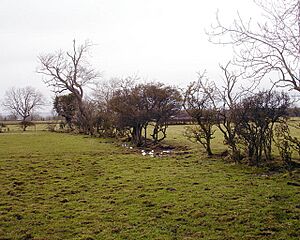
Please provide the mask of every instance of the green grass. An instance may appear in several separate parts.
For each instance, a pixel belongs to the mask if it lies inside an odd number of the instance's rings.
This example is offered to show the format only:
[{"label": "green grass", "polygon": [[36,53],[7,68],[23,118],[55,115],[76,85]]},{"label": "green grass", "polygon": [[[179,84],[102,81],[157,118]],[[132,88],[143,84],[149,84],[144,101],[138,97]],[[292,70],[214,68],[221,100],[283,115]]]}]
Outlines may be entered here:
[{"label": "green grass", "polygon": [[[185,128],[190,126],[180,125],[173,125],[168,128],[167,133],[167,137],[166,141],[172,145],[184,145],[190,147],[193,151],[200,155],[204,154],[205,156],[205,151],[203,147],[203,146],[198,143],[192,142],[189,140],[184,136],[185,130]],[[212,149],[214,154],[218,154],[226,150],[227,149],[223,142],[223,136],[221,132],[215,127],[214,126],[215,133],[214,133],[212,141],[211,140],[212,145]]]},{"label": "green grass", "polygon": [[[0,239],[91,239],[299,239],[300,194],[298,186],[291,185],[291,183],[300,183],[296,173],[268,173],[261,169],[227,163],[220,159],[206,159],[200,150],[190,153],[153,158],[149,156],[143,156],[135,149],[131,150],[121,147],[110,140],[93,138],[77,135],[71,135],[38,131],[29,131],[24,133],[18,132],[0,134]],[[192,144],[181,136],[182,126],[170,127],[168,143]],[[196,149],[198,145],[191,144],[192,148]],[[221,141],[219,137],[216,141]]]}]

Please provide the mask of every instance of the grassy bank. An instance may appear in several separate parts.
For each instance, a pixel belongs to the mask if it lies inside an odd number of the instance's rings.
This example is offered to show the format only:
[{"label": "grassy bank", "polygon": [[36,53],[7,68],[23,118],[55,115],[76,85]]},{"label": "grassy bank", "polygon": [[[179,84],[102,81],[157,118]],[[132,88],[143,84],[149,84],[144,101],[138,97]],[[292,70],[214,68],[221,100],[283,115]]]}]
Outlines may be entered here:
[{"label": "grassy bank", "polygon": [[[260,169],[231,164],[218,159],[207,159],[198,151],[188,151],[182,154],[159,157],[143,156],[137,151],[121,147],[109,140],[64,134],[35,131],[22,133],[5,133],[0,135],[0,239],[138,239],[299,239],[299,226],[300,204],[299,186],[295,186],[299,181],[295,173],[270,173]],[[169,133],[169,141],[188,144],[178,133],[183,130],[176,125]]]}]

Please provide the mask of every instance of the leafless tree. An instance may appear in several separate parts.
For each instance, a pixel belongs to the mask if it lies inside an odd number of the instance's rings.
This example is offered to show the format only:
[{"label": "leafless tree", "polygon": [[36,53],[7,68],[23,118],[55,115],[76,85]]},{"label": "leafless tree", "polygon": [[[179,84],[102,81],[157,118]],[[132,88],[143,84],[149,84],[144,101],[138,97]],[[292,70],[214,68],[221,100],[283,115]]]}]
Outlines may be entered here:
[{"label": "leafless tree", "polygon": [[6,90],[5,97],[3,103],[4,107],[8,110],[14,115],[21,119],[21,123],[22,125],[23,131],[26,131],[26,128],[30,125],[30,121],[29,117],[33,114],[33,111],[38,109],[42,107],[44,104],[44,100],[42,94],[37,90],[32,87],[26,87],[24,88],[12,88],[7,91]]},{"label": "leafless tree", "polygon": [[95,87],[93,90],[93,99],[100,105],[104,107],[107,107],[107,105],[110,100],[114,95],[114,93],[118,90],[127,90],[131,88],[136,85],[136,83],[139,79],[140,78],[136,75],[132,75],[134,76],[129,76],[125,78],[122,78],[114,77],[110,79],[95,83]]},{"label": "leafless tree", "polygon": [[75,97],[77,101],[81,117],[82,124],[86,133],[92,133],[93,127],[88,124],[90,121],[84,107],[84,92],[83,88],[87,85],[91,83],[99,77],[99,73],[88,63],[87,58],[90,49],[92,45],[88,40],[83,44],[77,46],[74,39],[72,51],[68,52],[59,51],[59,52],[52,54],[39,55],[40,67],[37,72],[42,74],[47,77],[44,81],[48,86],[53,88],[53,90],[56,94],[60,94],[65,91],[71,92]]},{"label": "leafless tree", "polygon": [[231,151],[231,158],[235,161],[241,161],[241,156],[240,151],[238,147],[237,130],[237,126],[240,124],[236,116],[237,112],[237,108],[242,99],[246,97],[252,93],[256,87],[257,84],[254,82],[250,83],[249,86],[242,86],[239,80],[243,72],[235,72],[230,70],[231,63],[229,61],[225,66],[219,65],[224,75],[223,79],[223,83],[220,87],[215,84],[216,94],[211,96],[210,93],[204,89],[210,97],[212,101],[217,112],[218,119],[217,126],[224,136],[225,144],[228,145]]},{"label": "leafless tree", "polygon": [[186,132],[185,134],[189,139],[194,140],[202,145],[205,149],[208,156],[213,155],[211,147],[211,141],[213,137],[214,132],[213,127],[216,123],[216,113],[213,100],[215,86],[211,85],[211,83],[206,79],[205,72],[201,74],[199,74],[198,81],[191,82],[184,94],[184,107],[188,114],[196,121],[197,125],[195,126],[190,126],[186,128]]},{"label": "leafless tree", "polygon": [[263,13],[265,18],[264,22],[258,22],[254,25],[251,20],[245,22],[239,14],[231,25],[227,26],[224,25],[217,14],[217,22],[212,27],[211,31],[208,33],[212,42],[220,44],[232,44],[235,49],[236,64],[243,67],[248,77],[259,79],[267,77],[269,73],[276,72],[278,77],[274,82],[279,86],[283,86],[300,91],[299,67],[300,59],[300,0],[253,0],[259,6]]}]

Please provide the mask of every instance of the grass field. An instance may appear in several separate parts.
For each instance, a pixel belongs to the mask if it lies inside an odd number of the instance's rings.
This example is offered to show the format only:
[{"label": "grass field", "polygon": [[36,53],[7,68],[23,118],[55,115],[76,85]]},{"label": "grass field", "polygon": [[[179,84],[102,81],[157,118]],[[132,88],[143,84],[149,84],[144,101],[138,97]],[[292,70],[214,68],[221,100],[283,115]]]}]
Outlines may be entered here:
[{"label": "grass field", "polygon": [[[197,148],[181,136],[182,126],[170,127],[168,142],[174,144],[189,145],[192,150],[161,157],[142,156],[138,150],[124,148],[110,140],[74,135],[41,131],[15,132],[0,134],[0,239],[33,239],[37,240],[68,239],[227,239],[300,239],[300,192],[298,173],[270,173],[263,169],[237,165],[213,158],[206,159]],[[219,137],[214,140],[215,146],[220,146],[218,151],[222,150]]]}]

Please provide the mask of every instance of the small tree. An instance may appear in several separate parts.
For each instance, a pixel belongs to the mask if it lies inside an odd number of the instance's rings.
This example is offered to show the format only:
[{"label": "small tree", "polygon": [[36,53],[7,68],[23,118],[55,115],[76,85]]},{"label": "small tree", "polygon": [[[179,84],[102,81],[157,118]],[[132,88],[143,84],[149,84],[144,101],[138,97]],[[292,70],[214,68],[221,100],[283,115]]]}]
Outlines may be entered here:
[{"label": "small tree", "polygon": [[280,121],[282,117],[287,116],[287,111],[290,104],[289,98],[287,94],[274,92],[264,91],[253,95],[242,100],[236,111],[237,112],[235,121],[238,122],[237,129],[237,134],[246,147],[248,157],[251,164],[259,165],[263,159],[263,155],[267,161],[272,158],[271,153],[272,149],[273,131],[274,124]]},{"label": "small tree", "polygon": [[[224,75],[223,79],[223,83],[220,87],[215,85],[216,96],[210,95],[212,101],[217,112],[218,119],[217,122],[217,126],[224,136],[224,140],[225,144],[229,146],[231,157],[234,161],[239,162],[242,158],[240,149],[238,145],[237,126],[240,126],[239,118],[236,117],[238,106],[242,99],[252,94],[252,93],[257,86],[256,82],[254,82],[247,87],[241,85],[239,79],[243,73],[237,73],[229,70],[230,64],[230,61],[224,66],[220,66],[221,70],[222,70]],[[209,94],[209,90],[205,92]]]},{"label": "small tree", "polygon": [[165,86],[160,83],[152,83],[143,85],[143,93],[144,91],[143,99],[150,115],[150,120],[153,124],[153,131],[151,135],[155,144],[161,141],[166,138],[166,133],[168,125],[168,122],[172,116],[179,112],[182,107],[182,98],[180,92],[174,87],[169,86]]},{"label": "small tree", "polygon": [[4,100],[3,104],[6,109],[10,111],[11,111],[12,115],[14,115],[21,119],[21,124],[23,131],[26,131],[26,129],[30,124],[31,126],[31,121],[30,117],[33,113],[34,110],[38,110],[40,108],[44,105],[44,101],[43,96],[40,92],[32,87],[26,87],[24,88],[12,88],[7,91],[6,91]]},{"label": "small tree", "polygon": [[147,109],[143,101],[141,101],[143,92],[141,86],[136,86],[129,89],[125,88],[121,90],[116,91],[113,96],[109,103],[109,107],[113,112],[117,113],[117,126],[122,129],[126,128],[130,131],[131,137],[131,142],[137,146],[141,146],[143,142],[142,139],[142,130],[146,129],[149,121],[149,117]]},{"label": "small tree", "polygon": [[[165,86],[160,83],[151,83],[147,84],[140,84],[129,87],[122,87],[118,90],[113,92],[113,96],[110,100],[108,105],[110,110],[115,113],[117,127],[121,129],[129,129],[132,143],[138,146],[145,145],[147,144],[147,129],[149,124],[153,122],[154,126],[152,136],[154,143],[156,143],[162,140],[166,137],[167,122],[181,107],[181,97],[179,91],[173,87]],[[159,135],[161,132],[162,136]]]},{"label": "small tree", "polygon": [[185,92],[184,99],[184,105],[185,109],[192,118],[196,120],[197,126],[195,127],[193,126],[187,127],[186,135],[189,139],[193,139],[200,143],[205,149],[208,156],[213,155],[211,148],[211,140],[213,137],[214,132],[213,127],[216,123],[217,117],[216,113],[212,99],[213,91],[214,87],[209,85],[209,81],[204,82],[205,74],[199,74],[198,81],[193,82],[190,84]]}]

